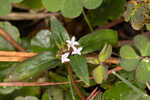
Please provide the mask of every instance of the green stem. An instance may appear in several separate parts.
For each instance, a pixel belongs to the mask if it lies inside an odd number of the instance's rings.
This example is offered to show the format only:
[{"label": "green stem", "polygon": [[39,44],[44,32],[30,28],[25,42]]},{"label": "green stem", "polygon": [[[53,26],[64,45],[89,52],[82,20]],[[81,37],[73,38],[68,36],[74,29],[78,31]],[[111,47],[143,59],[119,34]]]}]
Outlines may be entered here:
[{"label": "green stem", "polygon": [[126,84],[130,87],[136,92],[142,95],[143,96],[148,96],[148,95],[133,85],[128,81],[126,80],[118,74],[117,73],[113,71],[112,74],[114,74],[116,76]]},{"label": "green stem", "polygon": [[85,13],[84,9],[83,8],[82,13],[87,24],[91,32],[93,32],[94,31],[92,25],[91,25],[89,20],[86,14]]}]

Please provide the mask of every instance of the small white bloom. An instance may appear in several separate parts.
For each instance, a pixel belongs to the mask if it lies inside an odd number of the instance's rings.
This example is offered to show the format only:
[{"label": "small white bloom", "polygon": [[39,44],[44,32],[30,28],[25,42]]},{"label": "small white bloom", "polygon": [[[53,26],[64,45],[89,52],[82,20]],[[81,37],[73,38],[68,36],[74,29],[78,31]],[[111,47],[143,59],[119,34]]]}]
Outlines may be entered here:
[{"label": "small white bloom", "polygon": [[83,48],[82,47],[76,48],[74,46],[72,54],[76,54],[81,55],[81,51]]},{"label": "small white bloom", "polygon": [[70,60],[68,57],[70,53],[69,52],[62,54],[61,59],[62,64],[63,63],[71,61]]},{"label": "small white bloom", "polygon": [[144,62],[148,63],[150,61],[148,59],[144,59]]},{"label": "small white bloom", "polygon": [[75,36],[74,36],[70,39],[72,40],[66,40],[66,41],[68,44],[68,48],[72,47],[73,49],[75,45],[79,45],[79,42],[75,41]]}]

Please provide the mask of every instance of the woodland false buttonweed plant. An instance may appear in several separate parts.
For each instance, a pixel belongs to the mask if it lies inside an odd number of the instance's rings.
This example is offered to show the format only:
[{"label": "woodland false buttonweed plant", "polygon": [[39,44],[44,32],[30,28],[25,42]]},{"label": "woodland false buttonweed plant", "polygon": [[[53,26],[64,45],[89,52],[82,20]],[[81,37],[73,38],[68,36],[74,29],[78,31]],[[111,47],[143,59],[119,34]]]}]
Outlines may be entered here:
[{"label": "woodland false buttonweed plant", "polygon": [[72,40],[66,40],[67,44],[67,52],[63,53],[61,56],[61,62],[63,63],[68,62],[71,60],[68,58],[70,54],[72,55],[76,54],[81,55],[81,53],[82,47],[79,47],[79,42],[75,41],[75,36],[74,36],[70,39]]}]

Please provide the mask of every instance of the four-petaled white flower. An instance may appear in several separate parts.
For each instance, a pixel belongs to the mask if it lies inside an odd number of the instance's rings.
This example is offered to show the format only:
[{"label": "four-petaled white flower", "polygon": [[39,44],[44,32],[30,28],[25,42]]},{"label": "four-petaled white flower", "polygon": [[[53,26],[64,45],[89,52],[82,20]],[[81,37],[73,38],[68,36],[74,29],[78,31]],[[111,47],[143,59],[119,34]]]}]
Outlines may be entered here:
[{"label": "four-petaled white flower", "polygon": [[71,61],[70,60],[68,57],[70,53],[68,52],[61,55],[61,62],[63,63]]},{"label": "four-petaled white flower", "polygon": [[[70,60],[68,57],[70,54],[72,55],[75,54],[81,55],[81,50],[84,48],[80,47],[76,47],[79,46],[79,42],[75,41],[75,36],[74,36],[70,39],[72,40],[66,40],[67,44],[68,49],[67,47],[68,50],[69,51],[61,55],[61,62],[63,63],[71,61]],[[72,50],[73,48],[73,51]],[[72,51],[72,52],[71,52],[71,51]]]},{"label": "four-petaled white flower", "polygon": [[66,41],[68,44],[67,45],[70,50],[70,47],[74,48],[76,46],[74,45],[79,45],[79,42],[75,41],[75,36],[74,36],[70,39],[72,40],[66,40]]},{"label": "four-petaled white flower", "polygon": [[76,54],[81,55],[81,50],[84,48],[80,47],[78,48],[73,48],[73,50],[72,54]]}]

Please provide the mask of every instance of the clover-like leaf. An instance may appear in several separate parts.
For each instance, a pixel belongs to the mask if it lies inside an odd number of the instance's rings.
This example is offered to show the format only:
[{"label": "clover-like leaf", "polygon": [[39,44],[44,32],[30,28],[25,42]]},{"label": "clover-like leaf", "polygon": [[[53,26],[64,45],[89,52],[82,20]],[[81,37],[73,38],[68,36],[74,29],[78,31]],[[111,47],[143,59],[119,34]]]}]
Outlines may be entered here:
[{"label": "clover-like leaf", "polygon": [[139,59],[121,59],[120,64],[123,68],[124,70],[128,71],[132,71],[136,69],[140,61]]},{"label": "clover-like leaf", "polygon": [[11,11],[11,0],[7,0],[7,2],[4,0],[0,0],[0,16],[4,16],[10,13]]},{"label": "clover-like leaf", "polygon": [[112,50],[112,46],[108,44],[105,44],[99,55],[98,54],[99,60],[100,62],[104,62],[106,60],[111,56]]},{"label": "clover-like leaf", "polygon": [[86,54],[100,49],[105,45],[103,44],[107,43],[112,45],[116,45],[118,40],[117,32],[113,30],[107,29],[103,29],[105,30],[99,30],[101,31],[94,32],[90,34],[86,35],[79,39],[79,42],[82,47],[83,47],[82,54]]},{"label": "clover-like leaf", "polygon": [[150,77],[149,79],[150,73],[150,59],[148,58],[144,58],[141,62],[137,68],[136,73],[136,77],[137,81],[138,81],[144,84],[147,82],[150,82]]},{"label": "clover-like leaf", "polygon": [[42,0],[42,2],[45,8],[49,11],[55,12],[60,11],[61,11],[64,16],[66,17],[73,18],[79,16],[81,14],[83,7],[83,6],[89,9],[94,9],[101,5],[101,4],[103,0],[60,0],[62,1],[58,0]]},{"label": "clover-like leaf", "polygon": [[112,21],[117,19],[121,17],[125,9],[126,5],[126,0],[103,0],[103,1],[102,5],[98,8],[94,10],[90,11],[89,16],[90,22],[91,20],[92,25],[97,26],[101,26],[107,24],[111,19]]},{"label": "clover-like leaf", "polygon": [[45,51],[48,50],[46,51],[51,50],[57,50],[57,48],[55,42],[52,37],[52,33],[50,31],[46,30],[42,30],[36,34],[36,36],[31,39],[31,44],[30,49],[35,52],[40,52]]},{"label": "clover-like leaf", "polygon": [[103,1],[104,0],[83,0],[84,4],[85,7],[89,9],[94,9],[98,7],[100,6],[98,5],[101,5]]},{"label": "clover-like leaf", "polygon": [[89,85],[89,77],[88,79],[89,75],[88,69],[87,65],[87,62],[85,58],[85,57],[78,55],[73,55],[75,56],[71,56],[70,59],[71,60],[70,63],[72,67],[72,68],[76,75],[88,85]]},{"label": "clover-like leaf", "polygon": [[135,36],[134,40],[133,43],[134,41],[134,46],[138,49],[141,55],[142,56],[146,56],[150,55],[150,43],[148,39],[149,38],[144,37],[146,36],[140,35],[136,35],[138,36]]},{"label": "clover-like leaf", "polygon": [[107,79],[108,74],[107,73],[107,69],[103,66],[100,65],[94,69],[92,73],[94,78],[96,82],[96,83],[100,84],[105,80]]},{"label": "clover-like leaf", "polygon": [[136,59],[140,57],[136,54],[136,53],[134,49],[130,46],[128,45],[124,45],[126,46],[121,47],[120,52],[120,56],[125,59]]},{"label": "clover-like leaf", "polygon": [[52,37],[54,40],[56,44],[60,49],[62,45],[66,43],[66,40],[70,40],[68,33],[59,21],[54,17],[52,17],[51,20],[51,27]]}]

